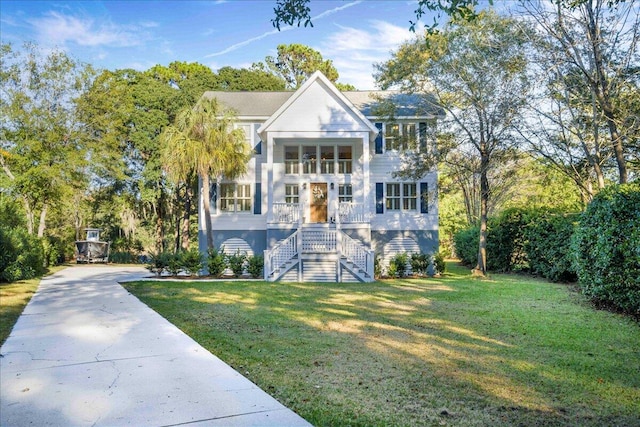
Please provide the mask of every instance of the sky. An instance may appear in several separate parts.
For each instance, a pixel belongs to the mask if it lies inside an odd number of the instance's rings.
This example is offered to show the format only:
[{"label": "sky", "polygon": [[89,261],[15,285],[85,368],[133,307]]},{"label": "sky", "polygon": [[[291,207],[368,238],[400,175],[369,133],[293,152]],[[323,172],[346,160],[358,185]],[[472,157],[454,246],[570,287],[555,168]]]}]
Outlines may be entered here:
[{"label": "sky", "polygon": [[[339,82],[352,84],[359,90],[375,89],[373,64],[386,61],[401,43],[415,36],[409,29],[417,4],[415,0],[390,0],[338,1],[312,0],[310,4],[313,27],[281,26],[281,32],[272,26],[271,21],[276,0],[178,1],[74,1],[0,0],[0,41],[19,47],[24,42],[34,42],[44,49],[62,49],[75,58],[99,68],[112,70],[127,68],[146,70],[157,64],[166,65],[174,61],[197,62],[211,67],[214,71],[224,66],[243,68],[264,60],[267,55],[275,56],[278,44],[300,43],[318,50],[325,59],[331,59],[340,75]],[[427,15],[423,20],[431,24],[434,17]]]}]

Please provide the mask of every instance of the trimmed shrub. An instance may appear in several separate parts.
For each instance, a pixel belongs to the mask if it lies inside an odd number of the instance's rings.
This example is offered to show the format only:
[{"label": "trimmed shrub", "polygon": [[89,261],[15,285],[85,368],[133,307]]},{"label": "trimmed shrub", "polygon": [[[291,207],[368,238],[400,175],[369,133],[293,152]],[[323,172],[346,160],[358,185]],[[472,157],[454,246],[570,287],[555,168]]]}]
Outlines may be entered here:
[{"label": "trimmed shrub", "polygon": [[203,267],[203,257],[198,248],[195,248],[179,253],[178,257],[180,266],[188,275],[193,276],[197,275]]},{"label": "trimmed shrub", "polygon": [[445,258],[444,260],[444,255],[442,252],[438,252],[433,255],[433,261],[435,272],[435,274],[441,274],[445,273],[446,267]]},{"label": "trimmed shrub", "polygon": [[24,230],[20,228],[9,229],[4,227],[0,227],[0,281],[5,281],[9,282],[26,279],[30,279],[38,276],[44,274],[44,252],[41,240],[34,236],[30,235]]},{"label": "trimmed shrub", "polygon": [[409,262],[409,255],[406,253],[398,253],[393,256],[389,262],[388,274],[392,277],[405,277],[407,270],[407,266]]},{"label": "trimmed shrub", "polygon": [[546,211],[538,211],[530,215],[530,219],[524,230],[524,249],[529,260],[530,272],[542,276],[552,281],[575,282],[577,278],[572,256],[571,241],[577,219],[577,214],[566,214],[548,210]]},{"label": "trimmed shrub", "polygon": [[146,266],[147,269],[152,272],[158,276],[161,276],[164,271],[169,267],[173,255],[167,252],[163,252],[156,254],[150,253],[148,263]]},{"label": "trimmed shrub", "polygon": [[247,271],[251,276],[251,277],[256,279],[263,277],[264,257],[261,255],[256,255],[248,257],[247,262]]},{"label": "trimmed shrub", "polygon": [[431,263],[431,258],[428,254],[420,253],[412,253],[410,259],[410,263],[413,274],[425,275],[427,274],[429,267]]},{"label": "trimmed shrub", "polygon": [[477,264],[478,256],[479,234],[479,226],[474,226],[461,231],[460,231],[454,235],[454,242],[456,253],[463,264],[470,266],[474,266]]},{"label": "trimmed shrub", "polygon": [[635,183],[608,187],[600,192],[587,207],[581,218],[574,234],[573,246],[575,257],[575,264],[579,284],[584,294],[598,303],[617,308],[629,313],[640,314],[640,184]]},{"label": "trimmed shrub", "polygon": [[229,255],[227,258],[228,264],[233,273],[235,278],[239,278],[243,274],[247,257],[246,253],[242,253],[238,250],[234,255]]},{"label": "trimmed shrub", "polygon": [[487,269],[498,272],[519,271],[527,270],[529,266],[527,260],[524,250],[524,244],[523,233],[527,215],[525,210],[516,208],[512,208],[504,211],[497,217],[489,220],[487,236]]},{"label": "trimmed shrub", "polygon": [[182,265],[181,254],[177,253],[165,252],[166,260],[166,264],[165,271],[169,273],[169,275],[173,276],[177,276],[183,269]]},{"label": "trimmed shrub", "polygon": [[379,254],[375,254],[374,259],[374,278],[378,278],[382,277],[383,273],[383,268],[381,260],[381,255]]},{"label": "trimmed shrub", "polygon": [[222,247],[220,250],[213,248],[208,251],[207,262],[207,266],[208,274],[214,277],[220,277],[224,271],[227,267],[227,261]]}]

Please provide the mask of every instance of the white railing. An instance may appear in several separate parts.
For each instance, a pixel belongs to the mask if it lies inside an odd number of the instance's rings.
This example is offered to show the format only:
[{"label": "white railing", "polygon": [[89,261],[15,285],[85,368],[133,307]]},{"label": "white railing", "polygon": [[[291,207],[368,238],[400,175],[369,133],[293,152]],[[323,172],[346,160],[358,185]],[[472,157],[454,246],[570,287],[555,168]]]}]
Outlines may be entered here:
[{"label": "white railing", "polygon": [[358,267],[369,274],[370,277],[373,277],[374,253],[359,242],[349,236],[345,233],[342,233],[342,240],[341,244],[342,248],[342,255]]},{"label": "white railing", "polygon": [[367,216],[364,208],[364,204],[360,203],[344,202],[340,202],[338,205],[338,218],[340,223],[363,223],[367,222]]},{"label": "white railing", "polygon": [[273,249],[264,251],[264,268],[265,280],[269,280],[270,276],[277,272],[277,270],[281,268],[298,254],[298,247],[299,231],[297,231],[277,244]]},{"label": "white railing", "polygon": [[299,222],[300,216],[300,207],[299,203],[291,203],[277,202],[273,204],[272,210],[273,214],[273,221],[277,223],[285,223],[290,224]]},{"label": "white railing", "polygon": [[337,230],[304,230],[302,237],[302,253],[331,253],[337,250]]}]

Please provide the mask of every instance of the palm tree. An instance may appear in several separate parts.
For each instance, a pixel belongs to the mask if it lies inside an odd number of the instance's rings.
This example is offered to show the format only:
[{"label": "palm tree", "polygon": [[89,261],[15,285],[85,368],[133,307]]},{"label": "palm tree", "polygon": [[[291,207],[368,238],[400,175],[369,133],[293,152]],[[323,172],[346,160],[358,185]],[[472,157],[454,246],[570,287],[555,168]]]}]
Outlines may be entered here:
[{"label": "palm tree", "polygon": [[179,112],[173,124],[166,127],[161,135],[163,167],[170,179],[176,183],[183,183],[187,181],[190,174],[195,173],[201,178],[204,203],[205,224],[208,248],[213,249],[213,236],[211,227],[210,184],[211,177],[217,179],[223,176],[228,179],[234,179],[246,173],[247,167],[251,152],[242,129],[234,129],[235,116],[232,111],[223,108],[215,98],[209,99],[202,98],[195,106],[185,108]]}]

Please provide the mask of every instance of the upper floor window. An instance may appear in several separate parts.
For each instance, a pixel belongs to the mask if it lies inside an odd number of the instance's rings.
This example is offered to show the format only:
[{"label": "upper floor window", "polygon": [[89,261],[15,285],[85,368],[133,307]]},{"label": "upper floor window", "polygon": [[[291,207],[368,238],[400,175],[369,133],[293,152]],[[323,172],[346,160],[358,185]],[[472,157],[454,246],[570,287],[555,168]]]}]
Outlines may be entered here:
[{"label": "upper floor window", "polygon": [[416,123],[405,123],[401,124],[395,123],[389,123],[385,125],[384,139],[386,151],[394,151],[413,150],[418,147],[418,131]]},{"label": "upper floor window", "polygon": [[351,174],[353,167],[353,155],[351,146],[325,145],[315,146],[284,146],[284,166],[286,174],[335,174],[337,168],[337,172],[341,174]]},{"label": "upper floor window", "polygon": [[297,146],[284,146],[285,156],[285,174],[299,174],[299,154]]},{"label": "upper floor window", "polygon": [[352,146],[338,146],[338,173],[345,174],[352,174]]},{"label": "upper floor window", "polygon": [[303,172],[305,174],[313,174],[317,173],[317,146],[303,146],[302,148],[303,152],[302,156]]},{"label": "upper floor window", "polygon": [[220,185],[220,210],[224,212],[246,212],[251,211],[251,188],[250,184],[224,183]]},{"label": "upper floor window", "polygon": [[333,174],[335,169],[334,162],[335,155],[334,152],[334,146],[320,146],[320,169],[322,174]]}]

